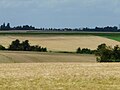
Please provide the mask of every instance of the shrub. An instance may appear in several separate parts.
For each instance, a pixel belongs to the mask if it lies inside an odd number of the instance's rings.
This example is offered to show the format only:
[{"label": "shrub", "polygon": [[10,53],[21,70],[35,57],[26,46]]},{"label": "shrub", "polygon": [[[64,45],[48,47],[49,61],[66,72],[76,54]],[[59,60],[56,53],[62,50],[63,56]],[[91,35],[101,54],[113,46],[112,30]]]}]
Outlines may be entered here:
[{"label": "shrub", "polygon": [[95,54],[93,53],[97,50],[91,50],[87,48],[84,48],[82,49],[79,47],[76,52],[76,53],[85,54]]},{"label": "shrub", "polygon": [[81,48],[79,47],[76,52],[79,53],[81,53]]},{"label": "shrub", "polygon": [[92,54],[92,51],[91,50],[87,48],[83,48],[81,51],[82,54]]},{"label": "shrub", "polygon": [[14,42],[13,40],[8,49],[8,50],[12,50],[21,51],[34,51],[47,52],[47,48],[43,48],[43,47],[37,45],[35,46],[30,46],[29,41],[30,40],[26,40],[21,43],[20,42],[17,38]]},{"label": "shrub", "polygon": [[21,50],[20,42],[17,38],[14,42],[13,40],[8,49],[9,50]]},{"label": "shrub", "polygon": [[0,50],[6,50],[6,48],[4,46],[0,45]]},{"label": "shrub", "polygon": [[109,47],[111,46],[107,46],[104,44],[102,44],[98,46],[96,54],[97,58],[97,60],[96,58],[97,62],[120,62],[120,48],[117,44],[114,48]]}]

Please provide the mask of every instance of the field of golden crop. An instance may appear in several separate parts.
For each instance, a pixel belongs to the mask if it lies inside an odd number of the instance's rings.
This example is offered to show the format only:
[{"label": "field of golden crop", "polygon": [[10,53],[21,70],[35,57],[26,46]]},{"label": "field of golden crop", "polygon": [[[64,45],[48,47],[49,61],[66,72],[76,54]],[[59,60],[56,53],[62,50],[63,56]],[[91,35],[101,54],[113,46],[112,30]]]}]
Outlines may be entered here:
[{"label": "field of golden crop", "polygon": [[27,64],[24,63],[20,64],[0,64],[0,90],[120,90],[120,64],[118,63],[25,63]]},{"label": "field of golden crop", "polygon": [[109,39],[103,37],[95,36],[82,36],[84,35],[80,36],[54,36],[56,35],[50,36],[35,36],[31,35],[27,36],[13,36],[10,35],[6,36],[0,36],[0,44],[6,46],[4,47],[8,47],[11,42],[16,39],[18,39],[22,41],[25,40],[29,40],[31,45],[39,45],[43,47],[47,47],[49,49],[47,50],[58,51],[77,51],[75,50],[79,47],[84,48],[96,49],[98,45],[99,45],[103,43],[107,43],[106,44],[111,46],[120,45],[120,43],[117,41]]}]

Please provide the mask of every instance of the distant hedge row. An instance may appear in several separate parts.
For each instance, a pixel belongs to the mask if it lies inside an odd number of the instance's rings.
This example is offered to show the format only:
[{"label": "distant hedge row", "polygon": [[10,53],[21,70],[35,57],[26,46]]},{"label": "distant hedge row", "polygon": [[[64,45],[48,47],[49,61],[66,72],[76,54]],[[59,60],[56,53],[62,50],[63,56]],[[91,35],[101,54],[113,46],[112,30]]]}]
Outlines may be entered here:
[{"label": "distant hedge row", "polygon": [[83,54],[93,54],[97,51],[95,50],[91,50],[87,48],[84,48],[82,49],[79,47],[76,52],[76,53]]},{"label": "distant hedge row", "polygon": [[17,40],[13,41],[12,42],[9,46],[8,48],[3,47],[5,46],[0,45],[0,50],[5,50],[18,51],[34,51],[47,52],[47,48],[42,47],[37,45],[33,46],[32,47],[29,43],[29,40],[26,40],[21,43],[20,44],[20,40],[16,39]]}]

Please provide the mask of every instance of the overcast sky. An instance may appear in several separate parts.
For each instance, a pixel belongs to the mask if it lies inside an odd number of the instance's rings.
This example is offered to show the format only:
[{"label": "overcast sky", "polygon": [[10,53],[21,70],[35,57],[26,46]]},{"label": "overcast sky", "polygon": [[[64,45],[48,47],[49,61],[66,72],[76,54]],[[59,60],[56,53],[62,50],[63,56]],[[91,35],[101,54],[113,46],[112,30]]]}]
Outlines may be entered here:
[{"label": "overcast sky", "polygon": [[109,25],[114,26],[114,25],[118,26],[119,23],[120,25],[120,0],[0,0],[0,24],[2,24],[4,22],[10,22],[12,26],[21,25],[27,25],[25,24],[32,25],[38,27],[54,27],[58,28],[71,27],[71,28],[86,27],[105,26]]}]

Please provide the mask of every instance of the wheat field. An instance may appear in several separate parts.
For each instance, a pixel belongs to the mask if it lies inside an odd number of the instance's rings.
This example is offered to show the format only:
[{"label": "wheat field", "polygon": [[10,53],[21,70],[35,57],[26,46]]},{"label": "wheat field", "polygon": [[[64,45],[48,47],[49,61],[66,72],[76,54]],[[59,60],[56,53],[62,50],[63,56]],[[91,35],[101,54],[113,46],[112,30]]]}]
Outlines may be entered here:
[{"label": "wheat field", "polygon": [[80,36],[56,36],[52,35],[54,36],[31,36],[33,35],[26,36],[22,35],[24,36],[16,36],[6,35],[4,36],[0,36],[0,44],[6,47],[10,46],[9,45],[13,40],[18,39],[22,41],[25,40],[29,40],[31,45],[39,45],[43,47],[47,47],[49,49],[47,50],[54,51],[77,51],[75,50],[79,47],[84,48],[96,49],[98,45],[103,44],[101,43],[106,43],[106,44],[111,46],[120,45],[120,43],[117,41],[109,39],[103,37],[95,36],[82,36],[84,35]]},{"label": "wheat field", "polygon": [[0,64],[0,90],[120,90],[120,64],[118,63],[26,63],[22,63],[20,64]]}]

